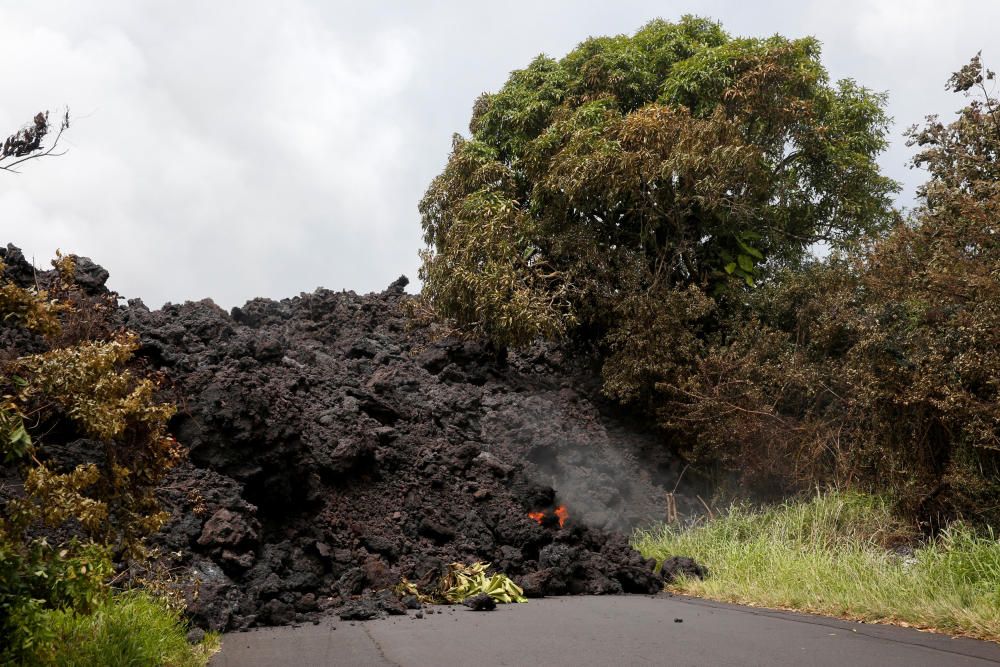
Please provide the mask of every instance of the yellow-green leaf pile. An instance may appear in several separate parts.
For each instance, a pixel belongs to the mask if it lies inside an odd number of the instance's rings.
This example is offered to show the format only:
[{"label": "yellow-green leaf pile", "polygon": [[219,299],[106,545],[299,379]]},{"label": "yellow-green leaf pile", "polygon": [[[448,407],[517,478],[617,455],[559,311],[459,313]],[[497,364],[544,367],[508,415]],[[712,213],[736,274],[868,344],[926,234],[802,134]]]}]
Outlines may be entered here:
[{"label": "yellow-green leaf pile", "polygon": [[477,562],[470,565],[459,563],[450,563],[448,574],[442,579],[441,588],[444,599],[451,603],[459,603],[471,597],[485,593],[497,602],[504,603],[527,602],[522,589],[507,576],[501,573],[488,574],[489,563]]}]

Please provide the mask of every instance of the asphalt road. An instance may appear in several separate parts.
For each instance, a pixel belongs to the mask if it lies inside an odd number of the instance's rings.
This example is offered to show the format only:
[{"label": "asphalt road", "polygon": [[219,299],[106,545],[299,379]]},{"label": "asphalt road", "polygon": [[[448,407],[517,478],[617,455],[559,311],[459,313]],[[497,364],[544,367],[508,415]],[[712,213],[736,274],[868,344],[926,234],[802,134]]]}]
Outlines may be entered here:
[{"label": "asphalt road", "polygon": [[617,665],[724,666],[768,665],[773,666],[964,666],[1000,664],[1000,645],[880,625],[871,625],[661,595],[549,598],[518,605],[501,605],[495,612],[474,612],[463,607],[436,607],[437,613],[365,622],[352,623],[331,619],[316,625],[267,629],[224,635],[221,652],[211,661],[211,667],[315,666],[425,667],[458,665],[473,667],[508,666],[580,667]]}]

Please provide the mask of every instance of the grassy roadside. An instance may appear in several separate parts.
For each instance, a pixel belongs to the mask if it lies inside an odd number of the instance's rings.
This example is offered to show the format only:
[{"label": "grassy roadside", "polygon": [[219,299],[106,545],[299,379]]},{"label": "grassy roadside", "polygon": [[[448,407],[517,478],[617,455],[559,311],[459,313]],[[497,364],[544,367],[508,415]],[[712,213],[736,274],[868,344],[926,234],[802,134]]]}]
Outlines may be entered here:
[{"label": "grassy roadside", "polygon": [[724,516],[685,530],[668,526],[637,533],[633,542],[639,551],[660,561],[672,555],[689,555],[709,568],[711,575],[705,581],[683,580],[672,587],[676,592],[723,601],[818,613],[868,621],[888,622],[1000,642],[1000,543],[991,532],[977,533],[965,526],[955,524],[934,541],[915,549],[911,555],[902,555],[891,548],[914,538],[911,531],[892,515],[890,504],[880,498],[858,494],[830,493],[760,511],[736,505]]},{"label": "grassy roadside", "polygon": [[39,658],[39,664],[52,664],[67,667],[90,667],[96,665],[119,667],[138,665],[168,665],[172,667],[204,667],[218,649],[219,637],[211,633],[198,645],[190,645],[186,638],[187,627],[179,612],[172,609],[162,600],[140,591],[110,595],[92,614],[79,615],[69,611],[45,611],[47,624],[55,639],[50,645],[54,653]]}]

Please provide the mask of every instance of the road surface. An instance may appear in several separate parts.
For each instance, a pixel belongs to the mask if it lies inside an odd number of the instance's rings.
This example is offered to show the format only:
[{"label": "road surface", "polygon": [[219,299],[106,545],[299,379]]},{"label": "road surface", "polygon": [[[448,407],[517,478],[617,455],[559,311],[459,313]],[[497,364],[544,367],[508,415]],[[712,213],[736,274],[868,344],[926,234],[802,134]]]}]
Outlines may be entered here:
[{"label": "road surface", "polygon": [[412,611],[409,616],[354,623],[331,619],[298,627],[272,628],[224,635],[221,652],[214,657],[210,667],[332,666],[425,667],[459,665],[464,667],[517,666],[569,667],[653,665],[688,666],[826,666],[971,666],[1000,665],[1000,645],[895,627],[854,623],[821,617],[763,610],[675,596],[657,595],[548,598],[518,605],[501,605],[494,612],[474,612],[460,606],[439,607],[419,620]]}]

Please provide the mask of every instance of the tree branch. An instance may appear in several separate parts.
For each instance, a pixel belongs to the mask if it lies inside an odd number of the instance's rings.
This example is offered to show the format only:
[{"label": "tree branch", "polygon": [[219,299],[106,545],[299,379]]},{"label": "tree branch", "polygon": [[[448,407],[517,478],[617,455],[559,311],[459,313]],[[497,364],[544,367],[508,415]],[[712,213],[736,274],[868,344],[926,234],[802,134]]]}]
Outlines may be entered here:
[{"label": "tree branch", "polygon": [[[37,114],[34,119],[34,128],[23,129],[8,138],[0,148],[0,171],[19,174],[15,167],[28,161],[45,157],[58,157],[66,154],[66,150],[55,152],[64,131],[69,128],[69,112],[67,108],[60,123],[58,131],[52,144],[46,149],[42,150],[41,141],[48,132],[48,112]],[[13,157],[14,161],[3,165],[3,161]]]}]

